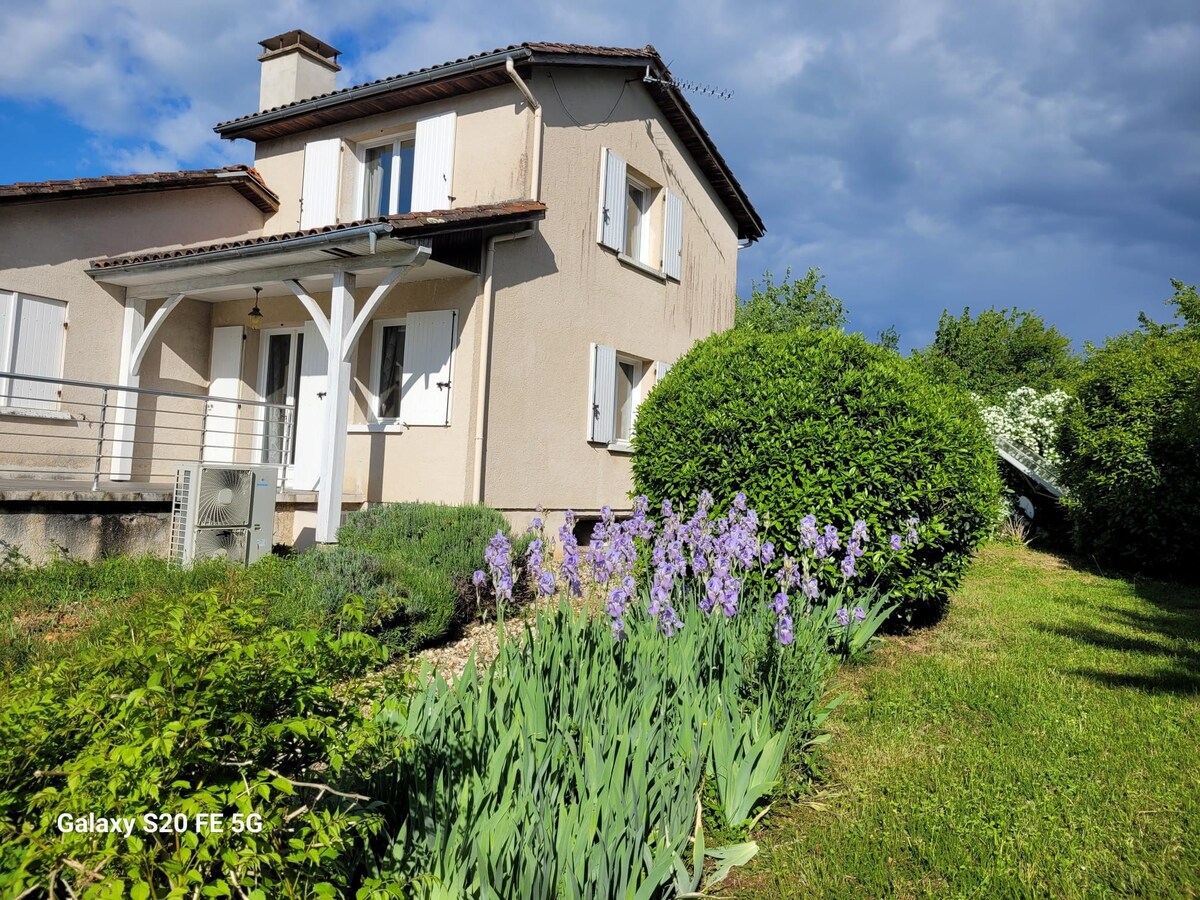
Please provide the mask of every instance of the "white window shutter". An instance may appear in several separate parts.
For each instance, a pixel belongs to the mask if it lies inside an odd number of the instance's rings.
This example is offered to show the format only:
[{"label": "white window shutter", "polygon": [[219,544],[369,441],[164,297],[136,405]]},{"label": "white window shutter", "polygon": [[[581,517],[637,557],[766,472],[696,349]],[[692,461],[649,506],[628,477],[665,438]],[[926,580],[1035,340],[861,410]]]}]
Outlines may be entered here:
[{"label": "white window shutter", "polygon": [[613,442],[615,434],[616,354],[614,347],[592,343],[591,348],[591,369],[588,414],[589,418],[588,441],[607,444]]},{"label": "white window shutter", "polygon": [[456,113],[452,111],[417,120],[413,163],[412,212],[451,209],[452,185],[456,123]]},{"label": "white window shutter", "polygon": [[405,425],[448,425],[450,421],[450,408],[452,365],[452,355],[456,332],[456,312],[451,310],[409,313],[406,319],[403,374],[401,391],[400,418]]},{"label": "white window shutter", "polygon": [[[64,326],[66,321],[67,303],[22,295],[17,295],[14,333],[13,371],[27,375],[55,378],[61,378],[63,370]],[[17,379],[12,386],[13,405],[37,409],[58,409],[60,384],[25,381]]]},{"label": "white window shutter", "polygon": [[601,157],[600,190],[597,231],[599,243],[618,252],[625,252],[624,244],[626,228],[627,174],[626,162],[619,156],[607,148],[602,148]]},{"label": "white window shutter", "polygon": [[293,438],[295,449],[294,462],[287,474],[288,485],[297,490],[310,491],[319,488],[321,460],[326,450],[324,438],[325,415],[328,381],[328,353],[326,344],[316,323],[310,319],[304,322],[302,353],[300,364],[298,396],[296,406]]},{"label": "white window shutter", "polygon": [[663,249],[663,270],[668,277],[680,280],[682,268],[682,237],[683,205],[681,196],[667,189],[665,196]]},{"label": "white window shutter", "polygon": [[661,382],[672,367],[672,363],[662,361],[658,361],[656,364],[656,383]]},{"label": "white window shutter", "polygon": [[300,225],[301,230],[336,224],[337,219],[338,192],[340,181],[340,159],[341,141],[338,137],[308,142],[305,146]]},{"label": "white window shutter", "polygon": [[240,393],[244,330],[242,326],[221,326],[213,329],[210,357],[209,390],[202,456],[204,462],[223,463],[234,462],[238,414],[238,403],[217,402],[226,399],[237,399]]}]

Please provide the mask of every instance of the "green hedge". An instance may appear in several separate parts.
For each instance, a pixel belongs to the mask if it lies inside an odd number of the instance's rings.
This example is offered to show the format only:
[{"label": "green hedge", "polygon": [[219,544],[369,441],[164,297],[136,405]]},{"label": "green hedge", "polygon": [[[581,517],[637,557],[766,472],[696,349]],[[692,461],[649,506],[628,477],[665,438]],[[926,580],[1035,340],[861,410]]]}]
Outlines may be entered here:
[{"label": "green hedge", "polygon": [[[639,409],[633,465],[637,489],[657,504],[666,499],[689,506],[702,490],[711,490],[720,509],[741,490],[765,519],[765,533],[783,554],[798,552],[801,518],[812,512],[820,524],[833,523],[845,536],[858,518],[867,521],[872,539],[858,568],[903,606],[897,615],[910,621],[937,610],[959,580],[972,553],[993,520],[999,499],[995,455],[974,402],[960,390],[932,382],[917,366],[857,335],[802,329],[776,335],[733,330],[698,343],[655,388]],[[920,518],[921,545],[893,554],[886,549],[889,533],[905,531],[904,522],[910,515]],[[832,564],[822,576],[828,588],[838,578]]]},{"label": "green hedge", "polygon": [[1200,545],[1200,337],[1193,333],[1153,331],[1120,335],[1088,355],[1075,402],[1068,408],[1059,437],[1063,477],[1072,492],[1067,500],[1076,551],[1105,566],[1144,571],[1163,577],[1196,579],[1195,552]]}]

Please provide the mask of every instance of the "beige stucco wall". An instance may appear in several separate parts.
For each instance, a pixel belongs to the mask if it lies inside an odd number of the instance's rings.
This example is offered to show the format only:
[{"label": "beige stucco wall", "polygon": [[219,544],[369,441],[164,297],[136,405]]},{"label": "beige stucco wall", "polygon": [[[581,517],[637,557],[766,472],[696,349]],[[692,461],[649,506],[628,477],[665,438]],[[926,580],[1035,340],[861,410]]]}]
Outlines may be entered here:
[{"label": "beige stucco wall", "polygon": [[[67,302],[67,330],[64,338],[64,379],[110,383],[118,381],[124,302],[123,289],[97,284],[85,272],[92,259],[155,247],[169,247],[216,240],[261,230],[264,215],[231,189],[217,187],[143,194],[32,203],[0,207],[0,290],[13,290]],[[29,452],[0,454],[0,471],[54,468],[92,469],[91,460],[51,454],[92,453],[95,447],[97,408],[86,405],[100,402],[97,392],[67,387],[61,407],[74,418],[63,420],[4,416],[0,421],[1,449]],[[169,390],[203,390],[207,383],[210,335],[208,304],[188,300],[172,313],[170,329],[152,346],[142,366],[142,387]],[[139,413],[139,422],[149,423],[155,409],[179,409],[182,401],[148,398]],[[135,471],[147,474],[149,457],[168,451],[145,444],[137,448]],[[158,305],[147,303],[148,319]]]},{"label": "beige stucco wall", "polygon": [[[547,72],[535,72],[530,85],[543,105],[546,129],[542,183],[548,214],[536,237],[502,245],[497,249],[492,396],[488,417],[485,499],[488,504],[516,512],[541,504],[548,509],[596,510],[600,505],[628,506],[630,455],[586,442],[591,342],[651,361],[674,361],[698,339],[731,326],[735,302],[737,240],[734,223],[639,82],[623,86],[624,74],[555,69],[556,93]],[[605,145],[620,154],[632,168],[684,197],[683,269],[680,283],[662,280],[626,264],[596,241],[600,154]],[[571,121],[599,121],[612,109],[608,123],[582,130]],[[642,382],[643,395],[654,384],[653,364]]]},{"label": "beige stucco wall", "polygon": [[337,137],[342,139],[339,222],[361,220],[359,166],[356,150],[358,142],[370,142],[414,128],[417,119],[451,110],[457,111],[452,192],[454,209],[526,197],[530,116],[523,98],[514,85],[416,106],[259,143],[256,147],[255,165],[268,184],[280,196],[280,209],[265,224],[266,233],[283,233],[300,228],[300,198],[303,182],[304,146],[311,141]]}]

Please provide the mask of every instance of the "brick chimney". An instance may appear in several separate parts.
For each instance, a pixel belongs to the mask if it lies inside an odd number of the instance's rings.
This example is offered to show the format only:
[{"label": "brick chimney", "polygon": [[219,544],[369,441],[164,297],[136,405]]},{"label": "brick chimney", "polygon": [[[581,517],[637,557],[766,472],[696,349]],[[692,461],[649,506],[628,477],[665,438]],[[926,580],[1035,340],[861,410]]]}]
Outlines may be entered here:
[{"label": "brick chimney", "polygon": [[340,51],[301,30],[294,30],[260,41],[265,52],[258,58],[261,64],[260,97],[259,106],[261,111],[321,95],[336,90],[336,73],[341,70],[336,61]]}]

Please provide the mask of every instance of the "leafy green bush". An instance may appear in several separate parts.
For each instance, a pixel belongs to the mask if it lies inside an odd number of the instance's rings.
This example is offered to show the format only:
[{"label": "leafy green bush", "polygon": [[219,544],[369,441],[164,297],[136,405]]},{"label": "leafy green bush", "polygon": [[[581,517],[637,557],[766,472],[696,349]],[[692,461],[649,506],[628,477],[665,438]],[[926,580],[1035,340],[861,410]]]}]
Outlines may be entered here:
[{"label": "leafy green bush", "polygon": [[1072,492],[1067,500],[1076,550],[1104,565],[1150,572],[1158,576],[1197,579],[1194,552],[1200,544],[1200,318],[1194,289],[1176,282],[1175,302],[1188,324],[1178,330],[1153,324],[1143,317],[1144,329],[1112,338],[1099,348],[1091,348],[1083,365],[1077,401],[1069,406],[1059,436],[1063,477]]},{"label": "leafy green bush", "polygon": [[[410,627],[416,630],[418,641],[443,635],[447,630],[467,622],[478,613],[477,598],[470,576],[479,568],[488,542],[497,532],[510,536],[509,524],[500,512],[485,506],[473,505],[456,506],[427,503],[392,503],[372,507],[350,514],[338,535],[339,546],[365,551],[382,561],[397,581],[405,586]],[[514,555],[521,560],[530,538],[524,535],[515,541]],[[527,589],[516,593],[515,600],[527,599]]]},{"label": "leafy green bush", "polygon": [[[932,382],[918,367],[856,334],[803,330],[764,335],[740,329],[698,343],[670,372],[639,408],[633,465],[636,485],[656,505],[665,500],[687,505],[706,488],[722,506],[743,490],[765,520],[765,533],[781,553],[799,555],[802,517],[810,513],[844,531],[861,518],[869,527],[870,541],[858,567],[901,607],[898,615],[910,620],[936,610],[961,577],[970,555],[992,522],[999,497],[995,455],[974,402],[963,391]],[[894,555],[887,552],[888,535],[914,515],[921,521],[921,546]],[[839,580],[832,565],[821,575],[827,588]]]},{"label": "leafy green bush", "polygon": [[[365,695],[342,685],[386,658],[375,641],[357,632],[335,638],[312,631],[287,631],[265,625],[260,603],[223,600],[213,593],[146,606],[137,621],[63,660],[40,663],[0,685],[0,892],[5,896],[112,896],[215,896],[291,897],[330,896],[356,873],[368,831],[379,823],[370,806],[335,789],[344,766],[369,767],[376,751],[362,713]],[[64,833],[61,822],[89,815],[133,819],[126,833]],[[147,831],[144,816],[159,813],[187,816],[191,824],[181,831]],[[196,826],[200,814],[223,814],[224,830]]]}]

